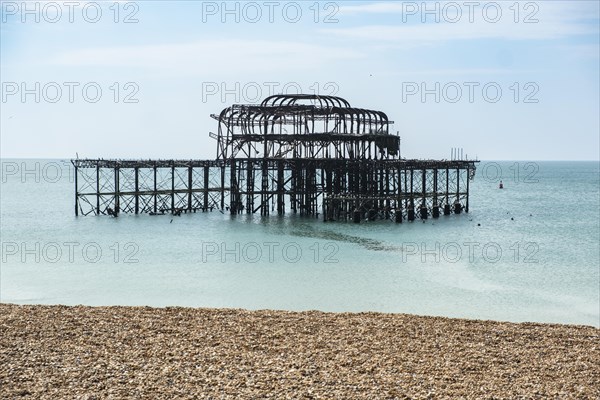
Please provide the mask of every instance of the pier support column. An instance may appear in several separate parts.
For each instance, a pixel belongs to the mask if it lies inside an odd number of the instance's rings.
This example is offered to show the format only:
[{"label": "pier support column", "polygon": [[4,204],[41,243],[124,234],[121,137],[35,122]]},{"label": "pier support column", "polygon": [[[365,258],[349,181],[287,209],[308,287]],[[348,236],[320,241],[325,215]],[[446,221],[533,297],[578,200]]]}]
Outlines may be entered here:
[{"label": "pier support column", "polygon": [[136,215],[137,214],[139,213],[139,168],[135,167],[134,171],[135,175],[135,207],[134,211]]},{"label": "pier support column", "polygon": [[172,165],[171,170],[171,212],[173,213],[175,210],[175,167],[176,166]]},{"label": "pier support column", "polygon": [[444,215],[450,215],[450,200],[449,195],[450,197],[449,184],[449,168],[446,168],[446,180],[445,203],[446,203],[444,207]]},{"label": "pier support column", "polygon": [[[456,212],[457,208],[456,209],[456,204],[457,202],[460,206],[460,169],[457,168],[456,171],[456,192],[455,209],[455,213],[460,213],[460,209],[459,212]],[[462,208],[463,207],[459,208],[462,209]]]},{"label": "pier support column", "polygon": [[253,163],[250,159],[247,162],[247,174],[246,179],[247,177],[246,188],[246,213],[253,213],[254,195],[254,176],[255,178],[254,172]]},{"label": "pier support column", "polygon": [[99,164],[96,164],[96,215],[100,215],[100,168]]},{"label": "pier support column", "polygon": [[79,215],[78,211],[78,202],[79,198],[78,193],[78,166],[76,165],[74,165],[75,193],[75,215],[77,216]]},{"label": "pier support column", "polygon": [[188,168],[188,203],[187,208],[190,213],[192,211],[193,195],[192,189],[193,185],[193,169],[190,165]]},{"label": "pier support column", "polygon": [[408,210],[408,221],[412,221],[411,222],[415,220],[415,211],[414,202],[414,198],[410,197],[410,202]]},{"label": "pier support column", "polygon": [[360,223],[361,219],[361,213],[359,209],[355,209],[353,213],[353,222],[356,223]]},{"label": "pier support column", "polygon": [[420,210],[420,215],[421,219],[426,220],[428,217],[428,210],[426,206],[425,205],[421,205]]},{"label": "pier support column", "polygon": [[456,214],[460,214],[462,210],[462,206],[458,200],[454,205],[454,213]]},{"label": "pier support column", "polygon": [[438,218],[439,216],[438,193],[438,170],[436,167],[433,171],[433,198],[432,217],[434,218]]},{"label": "pier support column", "polygon": [[221,184],[221,197],[220,206],[221,210],[223,210],[225,206],[225,179],[226,165],[224,164],[220,166],[221,178],[220,180]]},{"label": "pier support column", "polygon": [[402,211],[398,209],[396,209],[394,214],[394,218],[396,223],[402,223]]},{"label": "pier support column", "polygon": [[422,201],[420,209],[420,215],[421,219],[425,220],[428,217],[427,200],[426,178],[427,170],[423,168],[422,173]]},{"label": "pier support column", "polygon": [[470,176],[470,170],[471,169],[467,168],[466,187],[466,203],[465,212],[468,213],[469,211],[469,192],[470,186],[469,188]]},{"label": "pier support column", "polygon": [[278,167],[277,174],[277,211],[279,215],[283,215],[285,212],[285,206],[284,197],[285,187],[284,164],[283,166],[284,160],[278,160],[277,169]]},{"label": "pier support column", "polygon": [[119,214],[120,210],[120,185],[119,176],[120,170],[118,166],[117,166],[114,171],[115,177],[115,205],[114,214],[115,218]]},{"label": "pier support column", "polygon": [[204,181],[203,206],[203,211],[208,210],[209,204],[208,206],[209,200],[209,175],[210,171],[209,170],[210,166],[206,165],[204,167]]},{"label": "pier support column", "polygon": [[261,186],[261,215],[265,216],[269,215],[269,206],[268,201],[269,197],[268,192],[269,194],[269,170],[267,160],[263,159],[262,163]]},{"label": "pier support column", "polygon": [[153,212],[157,214],[157,202],[158,200],[157,195],[158,197],[157,190],[157,167],[155,162],[153,169],[153,185],[154,189],[153,194]]}]

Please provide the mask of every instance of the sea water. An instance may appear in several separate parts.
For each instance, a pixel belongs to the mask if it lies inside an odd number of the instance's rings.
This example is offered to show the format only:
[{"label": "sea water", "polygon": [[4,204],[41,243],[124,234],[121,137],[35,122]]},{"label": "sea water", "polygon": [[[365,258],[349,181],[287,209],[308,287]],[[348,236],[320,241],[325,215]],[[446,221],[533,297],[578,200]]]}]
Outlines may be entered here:
[{"label": "sea water", "polygon": [[[600,179],[598,162],[481,162],[471,188],[469,213],[399,224],[389,221],[324,223],[321,219],[302,217],[289,213],[284,216],[231,215],[217,211],[170,216],[131,215],[74,217],[74,171],[67,160],[3,160],[0,199],[2,257],[0,269],[0,302],[23,304],[118,305],[225,307],[252,309],[317,310],[341,312],[373,311],[514,321],[529,321],[600,325]],[[505,189],[497,188],[502,178]]]}]

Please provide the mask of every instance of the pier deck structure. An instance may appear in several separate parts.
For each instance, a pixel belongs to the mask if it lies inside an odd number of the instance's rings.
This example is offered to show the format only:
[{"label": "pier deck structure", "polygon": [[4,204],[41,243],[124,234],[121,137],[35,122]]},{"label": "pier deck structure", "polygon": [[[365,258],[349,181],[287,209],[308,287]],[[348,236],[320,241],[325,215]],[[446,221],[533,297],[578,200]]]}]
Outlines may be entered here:
[{"label": "pier deck structure", "polygon": [[400,137],[390,132],[390,121],[384,112],[351,107],[347,100],[332,96],[300,95],[275,95],[267,98],[259,105],[233,105],[212,116],[218,123],[217,134],[210,134],[217,142],[217,155],[215,160],[124,160],[80,159],[72,160],[75,171],[75,215],[117,215],[121,213],[175,213],[220,210],[231,214],[256,213],[263,215],[293,213],[309,216],[322,216],[324,221],[390,219],[399,222],[430,218],[469,211],[469,184],[475,174],[477,160],[421,160],[400,158]]}]

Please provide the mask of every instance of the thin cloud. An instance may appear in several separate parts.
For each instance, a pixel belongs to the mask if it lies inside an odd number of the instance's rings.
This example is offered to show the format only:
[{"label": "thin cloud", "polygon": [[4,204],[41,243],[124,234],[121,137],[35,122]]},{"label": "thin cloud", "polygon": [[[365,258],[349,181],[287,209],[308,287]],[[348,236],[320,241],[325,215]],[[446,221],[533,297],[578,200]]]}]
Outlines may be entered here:
[{"label": "thin cloud", "polygon": [[[346,4],[339,7],[339,15],[382,14],[406,14],[406,18],[413,18],[417,21],[421,16],[423,11],[437,9],[445,16],[450,19],[457,15],[457,11],[468,18],[469,10],[472,9],[476,17],[481,17],[483,7],[489,2],[470,3],[451,1],[405,1],[401,2],[374,2],[350,5]],[[537,8],[535,14],[533,6],[527,6],[526,2],[520,3],[520,20],[530,13],[533,18],[541,16],[544,20],[557,17],[567,19],[598,19],[599,6],[597,2],[581,1],[546,1],[544,2],[533,2]],[[502,9],[502,13],[510,18],[514,17],[514,2],[500,3],[496,2]],[[431,20],[434,15],[428,14],[427,19]]]},{"label": "thin cloud", "polygon": [[104,48],[88,48],[61,53],[51,60],[51,64],[64,66],[113,67],[131,67],[151,69],[166,69],[174,71],[194,71],[198,73],[238,71],[242,62],[246,71],[264,71],[285,69],[309,69],[318,68],[334,62],[362,58],[363,54],[357,50],[285,41],[278,42],[258,40],[207,40],[188,43],[112,47]]},{"label": "thin cloud", "polygon": [[401,13],[406,6],[401,3],[394,3],[388,2],[386,3],[373,3],[353,5],[342,5],[339,9],[340,15],[359,14],[369,13],[378,14]]},{"label": "thin cloud", "polygon": [[[508,8],[513,4],[502,3],[500,14],[496,23],[488,22],[497,16],[493,13],[484,18],[481,5],[473,14],[473,22],[469,21],[469,9],[462,7],[459,15],[454,8],[448,8],[449,13],[440,12],[438,23],[432,14],[423,15],[424,3],[409,2],[412,7],[417,7],[417,11],[413,8],[411,16],[405,13],[407,5],[395,3],[374,3],[344,6],[340,8],[340,13],[350,14],[402,14],[402,18],[398,18],[391,24],[366,25],[357,27],[322,29],[321,32],[346,38],[364,40],[382,44],[391,42],[404,47],[410,47],[418,45],[456,40],[493,39],[520,40],[549,40],[581,35],[598,35],[598,5],[585,2],[561,3],[536,3],[537,9],[520,9],[519,22],[514,21],[515,15],[513,9]],[[441,11],[447,2],[435,2]],[[536,23],[523,23],[527,17]],[[432,3],[425,3],[429,10],[433,9]]]},{"label": "thin cloud", "polygon": [[322,30],[323,32],[341,37],[374,41],[382,43],[386,42],[407,43],[423,42],[430,43],[457,40],[492,39],[525,40],[540,40],[555,39],[575,35],[588,35],[597,34],[598,29],[591,26],[575,24],[555,24],[507,25],[482,23],[460,24],[438,23],[440,24],[396,25],[375,25],[350,28],[338,28]]}]

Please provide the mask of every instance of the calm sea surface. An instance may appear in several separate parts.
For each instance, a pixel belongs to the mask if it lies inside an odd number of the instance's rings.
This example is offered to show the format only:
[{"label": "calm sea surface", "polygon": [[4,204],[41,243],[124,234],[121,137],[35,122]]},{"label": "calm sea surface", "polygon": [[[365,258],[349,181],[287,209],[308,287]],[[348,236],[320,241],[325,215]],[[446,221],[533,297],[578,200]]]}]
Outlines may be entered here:
[{"label": "calm sea surface", "polygon": [[[600,325],[600,179],[598,162],[481,162],[471,188],[470,213],[398,225],[388,221],[365,223],[324,223],[320,220],[289,215],[284,217],[230,216],[217,211],[177,216],[74,217],[74,185],[70,164],[59,160],[3,160],[0,198],[2,256],[0,274],[0,302],[29,304],[53,304],[183,306],[264,309],[396,312],[498,320],[554,322]],[[504,180],[505,190],[498,190],[498,180]]]}]

